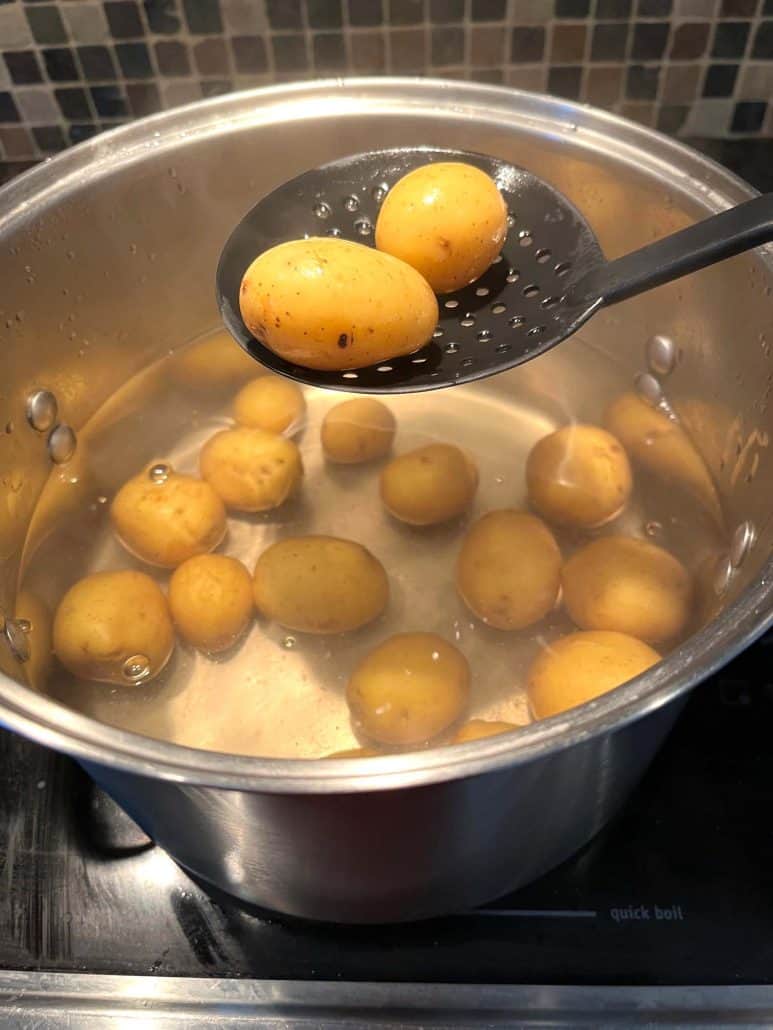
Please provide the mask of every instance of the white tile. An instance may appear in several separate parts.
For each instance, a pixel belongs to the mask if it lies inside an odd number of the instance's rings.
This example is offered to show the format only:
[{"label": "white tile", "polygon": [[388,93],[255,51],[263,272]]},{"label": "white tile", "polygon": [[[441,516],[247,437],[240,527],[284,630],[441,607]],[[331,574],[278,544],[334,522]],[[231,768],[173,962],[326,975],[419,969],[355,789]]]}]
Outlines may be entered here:
[{"label": "white tile", "polygon": [[0,6],[0,43],[3,49],[11,49],[30,44],[33,39],[25,16],[23,7],[21,3],[13,4]]},{"label": "white tile", "polygon": [[47,124],[58,123],[61,118],[61,113],[54,97],[49,91],[41,88],[17,89],[14,94],[15,100],[24,121],[31,124]]},{"label": "white tile", "polygon": [[109,30],[106,18],[101,4],[86,2],[81,2],[61,5],[60,9],[67,25],[72,39],[75,43],[86,44],[101,43],[109,38]]},{"label": "white tile", "polygon": [[250,34],[258,34],[267,30],[268,24],[263,0],[221,0],[221,7],[226,28],[231,35]]}]

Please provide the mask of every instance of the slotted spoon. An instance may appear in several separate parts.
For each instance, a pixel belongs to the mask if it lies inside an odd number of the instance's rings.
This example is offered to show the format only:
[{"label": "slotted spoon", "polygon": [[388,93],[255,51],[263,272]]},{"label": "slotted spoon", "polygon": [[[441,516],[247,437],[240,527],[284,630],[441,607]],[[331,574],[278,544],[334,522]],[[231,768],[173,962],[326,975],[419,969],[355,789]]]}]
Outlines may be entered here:
[{"label": "slotted spoon", "polygon": [[[234,339],[262,365],[300,382],[326,388],[379,393],[420,391],[460,384],[495,374],[538,356],[573,334],[601,307],[608,306],[773,239],[773,194],[766,194],[707,219],[612,262],[607,261],[590,226],[564,195],[528,171],[487,155],[434,148],[382,150],[351,156],[302,174],[267,195],[243,218],[226,243],[217,270],[217,297],[223,320]],[[279,243],[308,236],[335,235],[372,246],[379,208],[390,187],[407,172],[433,161],[462,161],[476,166],[494,178],[510,212],[508,237],[500,256],[480,279],[455,293],[439,296],[440,321],[432,339],[420,351],[373,366],[338,372],[312,370],[286,362],[253,337],[241,319],[238,300],[240,281],[249,264],[263,251]]]}]

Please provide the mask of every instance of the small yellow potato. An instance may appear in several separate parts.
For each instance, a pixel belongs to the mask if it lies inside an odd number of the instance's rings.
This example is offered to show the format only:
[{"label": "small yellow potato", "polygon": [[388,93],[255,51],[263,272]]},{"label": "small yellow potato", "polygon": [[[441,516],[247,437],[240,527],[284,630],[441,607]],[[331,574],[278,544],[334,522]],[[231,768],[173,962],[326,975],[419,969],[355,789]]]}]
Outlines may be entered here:
[{"label": "small yellow potato", "polygon": [[385,506],[394,517],[411,525],[424,526],[444,522],[461,514],[471,504],[478,485],[478,471],[472,460],[458,447],[448,444],[429,444],[394,458],[382,471],[380,481],[381,498]]},{"label": "small yellow potato", "polygon": [[116,684],[147,683],[164,668],[173,650],[174,633],[166,598],[155,581],[145,574],[131,570],[91,574],[77,582],[63,597],[55,614],[53,630],[53,648],[57,657],[71,673],[88,680]]},{"label": "small yellow potato", "polygon": [[690,575],[684,566],[672,554],[650,542],[634,538],[612,536],[595,540],[585,545],[566,562],[562,571],[563,600],[570,617],[581,629],[618,631],[652,644],[658,644],[679,636],[688,622],[692,592]]},{"label": "small yellow potato", "polygon": [[304,473],[299,449],[293,441],[258,428],[238,427],[217,433],[204,446],[200,454],[200,468],[202,476],[211,486],[229,510],[249,512],[265,511],[278,507],[296,490]]},{"label": "small yellow potato", "polygon": [[406,262],[419,272],[436,292],[444,293],[457,290],[479,278],[487,269],[502,248],[507,234],[507,208],[494,181],[485,173],[472,165],[458,162],[438,162],[420,167],[407,174],[392,187],[383,204],[377,220],[375,238],[377,248]]},{"label": "small yellow potato", "polygon": [[660,655],[647,644],[628,635],[610,631],[584,631],[570,634],[551,643],[534,659],[527,673],[527,687],[531,708],[536,718],[545,718],[575,707],[604,694],[639,675],[660,660]]},{"label": "small yellow potato", "polygon": [[384,611],[389,598],[389,587],[386,573],[381,563],[363,546],[352,541],[328,536],[311,535],[284,539],[272,545],[260,555],[256,565],[253,584],[255,603],[261,614],[287,628],[314,634],[335,634],[354,630],[372,621]]},{"label": "small yellow potato", "polygon": [[262,375],[248,383],[236,395],[233,406],[233,415],[236,422],[242,425],[261,429],[277,434],[296,431],[302,423],[306,407],[302,391],[293,381],[278,376],[270,375]]},{"label": "small yellow potato", "polygon": [[334,752],[324,756],[329,759],[353,759],[379,756],[382,753],[375,749],[366,747],[358,747]]},{"label": "small yellow potato", "polygon": [[225,509],[219,496],[209,484],[192,476],[176,473],[162,461],[150,465],[143,472],[126,482],[115,496],[110,511],[113,527],[119,539],[130,553],[153,565],[172,568],[194,555],[210,552],[223,540],[227,526]]},{"label": "small yellow potato", "polygon": [[347,688],[347,699],[355,724],[365,736],[383,745],[404,746],[415,745],[431,740],[450,727],[463,713],[469,697],[470,670],[466,659],[460,651],[435,633],[400,633],[390,637],[363,658],[354,670]]},{"label": "small yellow potato", "polygon": [[218,393],[241,386],[245,381],[259,373],[260,365],[223,330],[191,344],[169,358],[169,377],[178,385],[192,392],[201,394]]},{"label": "small yellow potato", "polygon": [[392,412],[381,402],[369,397],[362,397],[343,402],[330,409],[324,418],[321,429],[321,442],[326,458],[332,462],[342,464],[357,464],[371,461],[386,455],[391,448],[396,430],[396,423]]},{"label": "small yellow potato", "polygon": [[365,366],[419,350],[431,337],[438,320],[438,303],[428,283],[408,264],[369,247],[338,238],[328,237],[291,241],[274,247],[257,257],[245,272],[240,289],[240,310],[245,324],[254,337],[288,362],[317,370],[344,370]]},{"label": "small yellow potato", "polygon": [[632,491],[632,476],[627,456],[621,444],[609,433],[595,426],[578,424],[565,427],[539,440],[528,455],[526,466],[526,478],[529,501],[544,518],[558,525],[585,529],[600,526],[617,516],[626,505]]},{"label": "small yellow potato", "polygon": [[451,744],[460,744],[510,732],[519,728],[516,724],[504,721],[493,721],[478,719],[473,719],[462,725],[452,739]]},{"label": "small yellow potato", "polygon": [[561,553],[552,533],[539,518],[528,513],[507,509],[487,513],[472,525],[463,542],[456,566],[456,583],[459,594],[473,613],[490,626],[504,630],[519,630],[538,622],[554,608],[558,599],[560,583]]},{"label": "small yellow potato", "polygon": [[227,650],[241,637],[250,622],[254,608],[252,580],[247,570],[241,562],[233,558],[217,554],[206,554],[191,558],[177,568],[170,579],[168,599],[172,619],[179,634],[189,643],[205,653],[217,653]]},{"label": "small yellow potato", "polygon": [[617,398],[608,408],[604,416],[604,424],[621,442],[632,459],[664,481],[675,484],[690,493],[714,519],[718,525],[722,525],[722,511],[718,493],[705,462],[682,427],[634,393],[626,393]]}]

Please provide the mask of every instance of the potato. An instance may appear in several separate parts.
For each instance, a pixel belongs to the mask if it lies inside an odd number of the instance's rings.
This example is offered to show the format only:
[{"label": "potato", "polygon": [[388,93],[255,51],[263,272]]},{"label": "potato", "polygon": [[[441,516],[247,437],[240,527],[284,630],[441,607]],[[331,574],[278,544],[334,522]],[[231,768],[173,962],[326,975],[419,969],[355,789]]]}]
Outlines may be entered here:
[{"label": "potato", "polygon": [[493,721],[478,719],[473,719],[462,725],[452,739],[451,744],[461,744],[513,731],[520,728],[515,724],[504,721]]},{"label": "potato", "polygon": [[286,361],[317,370],[343,370],[361,367],[411,353],[423,346],[431,337],[438,319],[437,301],[429,285],[413,268],[393,257],[358,243],[330,237],[290,241],[262,253],[246,270],[240,288],[240,310],[246,326],[254,336]]},{"label": "potato", "polygon": [[222,541],[227,527],[225,510],[221,499],[209,484],[192,476],[176,473],[163,463],[154,463],[122,486],[113,500],[110,511],[113,527],[119,539],[130,553],[153,565],[172,568],[194,555],[209,552]]},{"label": "potato", "polygon": [[673,639],[683,631],[690,615],[691,589],[690,575],[681,563],[667,551],[647,541],[624,537],[606,537],[587,543],[566,562],[562,572],[563,598],[570,617],[583,630],[615,630],[654,644]]},{"label": "potato", "polygon": [[561,554],[553,535],[540,519],[530,514],[514,510],[500,510],[487,513],[472,525],[465,538],[456,564],[456,583],[459,594],[472,612],[489,625],[502,630],[519,630],[536,623],[555,607],[559,595]]},{"label": "potato", "polygon": [[394,458],[382,471],[380,481],[381,499],[388,510],[395,518],[412,525],[423,526],[441,523],[461,514],[471,503],[478,486],[478,471],[472,460],[456,446],[448,444],[430,444]]},{"label": "potato", "polygon": [[532,711],[537,718],[546,718],[582,704],[607,692],[637,676],[660,660],[660,655],[647,644],[628,635],[610,631],[584,631],[573,633],[549,643],[533,661],[527,673],[527,690]]},{"label": "potato", "polygon": [[355,724],[364,735],[380,744],[399,746],[415,745],[429,741],[447,729],[460,717],[468,701],[470,676],[467,660],[460,651],[435,633],[400,633],[390,637],[365,656],[355,669],[347,687],[347,699]]},{"label": "potato", "polygon": [[53,630],[53,650],[62,663],[74,675],[90,680],[115,684],[147,683],[164,668],[173,650],[174,632],[166,599],[157,584],[146,574],[131,570],[94,573],[77,582],[63,597],[55,614]]},{"label": "potato", "polygon": [[204,446],[200,454],[200,468],[203,478],[210,484],[229,510],[249,512],[265,511],[278,507],[294,492],[300,483],[303,473],[300,451],[294,442],[283,437],[257,428],[238,427],[217,433]]},{"label": "potato", "polygon": [[362,397],[343,402],[330,409],[324,418],[321,429],[321,442],[325,455],[331,462],[343,464],[355,464],[371,461],[386,455],[391,448],[396,429],[395,417],[382,402],[369,397]]},{"label": "potato", "polygon": [[435,291],[441,293],[457,290],[480,277],[500,252],[507,234],[507,209],[494,181],[485,173],[472,165],[456,162],[441,162],[422,166],[407,174],[392,187],[383,204],[377,220],[375,238],[378,249],[403,260],[420,272]]},{"label": "potato", "polygon": [[679,486],[694,496],[721,527],[722,511],[718,493],[704,460],[682,427],[634,393],[627,393],[622,395],[609,406],[604,416],[604,423],[621,442],[632,459],[665,481]]},{"label": "potato", "polygon": [[293,432],[300,428],[305,412],[306,406],[302,391],[294,382],[275,375],[263,375],[247,383],[237,394],[233,406],[233,415],[236,422],[242,425],[261,429],[278,434],[288,431]]},{"label": "potato", "polygon": [[389,587],[386,573],[382,565],[366,548],[352,541],[328,536],[310,536],[284,538],[271,546],[259,556],[254,575],[254,597],[258,610],[266,617],[289,629],[316,634],[333,634],[351,631],[370,622],[383,612],[389,599]]},{"label": "potato", "polygon": [[382,754],[375,749],[364,747],[357,747],[355,748],[347,749],[331,753],[325,756],[327,759],[350,759],[370,757],[374,757]]},{"label": "potato", "polygon": [[260,365],[223,330],[189,345],[170,357],[169,374],[173,382],[194,393],[217,393],[236,388],[259,372]]},{"label": "potato", "polygon": [[576,424],[565,427],[541,439],[530,451],[526,465],[526,477],[529,501],[538,512],[549,521],[564,526],[588,529],[602,525],[617,516],[625,506],[632,490],[632,476],[628,460],[622,445],[610,434],[596,426]]},{"label": "potato", "polygon": [[217,554],[207,554],[194,557],[179,565],[170,579],[168,600],[173,621],[179,634],[197,649],[209,653],[217,653],[229,649],[244,632],[252,617],[254,605],[251,577],[242,563],[233,558]]}]

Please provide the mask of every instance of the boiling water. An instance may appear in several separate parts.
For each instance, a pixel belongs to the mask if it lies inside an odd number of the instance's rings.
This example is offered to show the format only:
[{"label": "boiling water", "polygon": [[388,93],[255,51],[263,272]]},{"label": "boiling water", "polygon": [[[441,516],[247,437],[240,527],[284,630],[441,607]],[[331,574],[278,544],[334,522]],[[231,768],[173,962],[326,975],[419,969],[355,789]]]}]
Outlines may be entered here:
[{"label": "boiling water", "polygon": [[[472,670],[470,717],[525,723],[529,718],[523,686],[526,667],[541,644],[573,628],[559,608],[550,618],[524,632],[508,633],[487,628],[466,609],[454,589],[454,564],[466,526],[489,509],[526,506],[524,469],[527,452],[538,439],[567,421],[567,413],[532,389],[532,377],[508,378],[507,390],[496,380],[436,393],[398,396],[387,401],[399,424],[393,452],[399,453],[436,440],[458,444],[473,455],[481,476],[475,504],[465,516],[441,527],[417,528],[401,524],[386,513],[379,499],[378,480],[383,461],[361,466],[333,466],[323,458],[318,432],[326,411],[346,395],[306,389],[307,417],[297,436],[306,474],[298,496],[275,511],[259,515],[230,515],[228,535],[219,550],[242,560],[251,572],[261,551],[286,535],[313,533],[340,536],[360,542],[381,560],[389,576],[392,597],[385,615],[355,633],[328,637],[292,633],[259,618],[233,651],[213,659],[180,642],[163,674],[149,684],[119,687],[76,680],[53,661],[37,686],[67,704],[112,725],[198,748],[272,757],[318,757],[358,745],[343,696],[348,678],[358,659],[391,633],[403,631],[434,631],[455,644],[465,653]],[[75,460],[53,473],[33,521],[25,553],[23,583],[52,613],[66,588],[91,571],[140,568],[165,585],[169,575],[132,558],[115,539],[109,524],[109,502],[123,482],[154,460],[167,462],[180,472],[198,474],[198,454],[205,440],[227,425],[230,400],[236,390],[209,397],[179,386],[174,373],[178,355],[171,355],[125,386],[82,431]],[[706,544],[706,526],[674,509],[673,491],[638,491],[613,530],[653,538],[694,568]],[[559,533],[565,555],[588,537]]]}]

